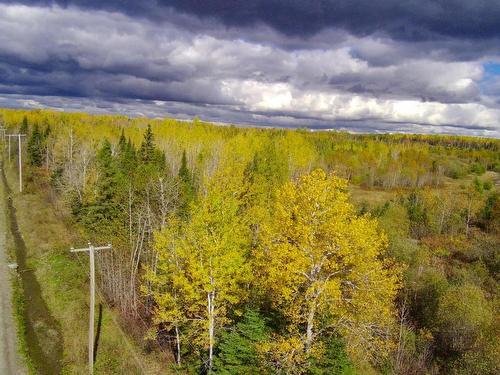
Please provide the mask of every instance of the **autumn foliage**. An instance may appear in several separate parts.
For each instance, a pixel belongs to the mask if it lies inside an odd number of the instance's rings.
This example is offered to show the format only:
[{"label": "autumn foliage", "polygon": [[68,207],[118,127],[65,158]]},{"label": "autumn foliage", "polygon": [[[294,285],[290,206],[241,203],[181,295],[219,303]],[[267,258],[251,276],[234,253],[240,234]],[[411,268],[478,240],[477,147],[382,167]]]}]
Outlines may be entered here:
[{"label": "autumn foliage", "polygon": [[28,132],[26,188],[49,190],[56,205],[69,212],[78,228],[92,241],[112,241],[114,252],[98,257],[99,287],[124,318],[149,342],[154,341],[172,354],[168,364],[176,371],[190,373],[255,374],[351,374],[359,373],[434,374],[498,374],[498,284],[500,144],[498,140],[445,136],[395,135],[359,135],[342,132],[310,132],[306,130],[251,129],[181,121],[36,111],[0,110],[0,122],[10,131]]}]

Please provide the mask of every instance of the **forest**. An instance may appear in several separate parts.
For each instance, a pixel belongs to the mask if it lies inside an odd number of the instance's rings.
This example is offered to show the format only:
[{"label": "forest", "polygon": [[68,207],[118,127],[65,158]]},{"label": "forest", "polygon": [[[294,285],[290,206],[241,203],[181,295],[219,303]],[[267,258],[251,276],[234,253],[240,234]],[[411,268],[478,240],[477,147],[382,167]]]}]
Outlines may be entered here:
[{"label": "forest", "polygon": [[11,133],[24,133],[24,190],[49,192],[54,205],[67,213],[73,225],[92,243],[112,243],[114,250],[97,255],[99,289],[119,315],[125,329],[146,321],[147,326],[135,329],[145,351],[152,342],[168,352],[164,365],[177,374],[500,374],[499,266],[500,262],[500,140],[468,137],[392,134],[352,134],[347,132],[249,128],[215,125],[196,119],[189,121],[49,111],[0,109],[0,123]]}]

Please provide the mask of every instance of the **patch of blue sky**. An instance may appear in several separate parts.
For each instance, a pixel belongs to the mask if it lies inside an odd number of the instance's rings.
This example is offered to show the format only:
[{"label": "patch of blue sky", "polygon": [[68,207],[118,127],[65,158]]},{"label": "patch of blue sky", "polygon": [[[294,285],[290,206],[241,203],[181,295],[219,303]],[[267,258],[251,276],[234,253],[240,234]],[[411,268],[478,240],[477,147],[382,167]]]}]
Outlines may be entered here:
[{"label": "patch of blue sky", "polygon": [[500,62],[490,62],[483,64],[483,68],[486,75],[500,75]]},{"label": "patch of blue sky", "polygon": [[488,62],[483,64],[484,74],[482,80],[478,82],[480,90],[482,93],[487,95],[492,93],[492,87],[496,86],[496,82],[500,79],[500,62]]}]

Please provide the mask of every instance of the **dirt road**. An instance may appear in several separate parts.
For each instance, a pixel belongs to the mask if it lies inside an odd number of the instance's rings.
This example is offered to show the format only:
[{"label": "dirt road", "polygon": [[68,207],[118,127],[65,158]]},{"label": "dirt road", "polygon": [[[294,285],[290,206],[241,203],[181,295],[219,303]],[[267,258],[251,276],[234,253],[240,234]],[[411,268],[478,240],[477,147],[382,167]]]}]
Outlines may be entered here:
[{"label": "dirt road", "polygon": [[11,272],[7,266],[7,247],[6,249],[7,239],[6,237],[8,229],[6,214],[7,211],[3,186],[0,186],[0,374],[5,375],[17,375],[23,372],[19,363],[19,358],[17,353],[16,340],[16,332],[14,322],[12,315],[11,294],[11,285],[10,276]]}]

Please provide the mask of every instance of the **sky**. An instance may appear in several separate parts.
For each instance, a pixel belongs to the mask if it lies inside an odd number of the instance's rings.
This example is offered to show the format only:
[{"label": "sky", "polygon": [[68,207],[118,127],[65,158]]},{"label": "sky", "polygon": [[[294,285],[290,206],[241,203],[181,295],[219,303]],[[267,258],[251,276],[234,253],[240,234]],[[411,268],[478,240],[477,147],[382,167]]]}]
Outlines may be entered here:
[{"label": "sky", "polygon": [[112,0],[0,1],[0,107],[25,108],[54,108],[60,110],[190,119],[196,116],[207,121],[257,126],[305,127],[313,129],[338,129],[356,132],[400,132],[472,135],[500,138],[500,0],[271,0]]}]

